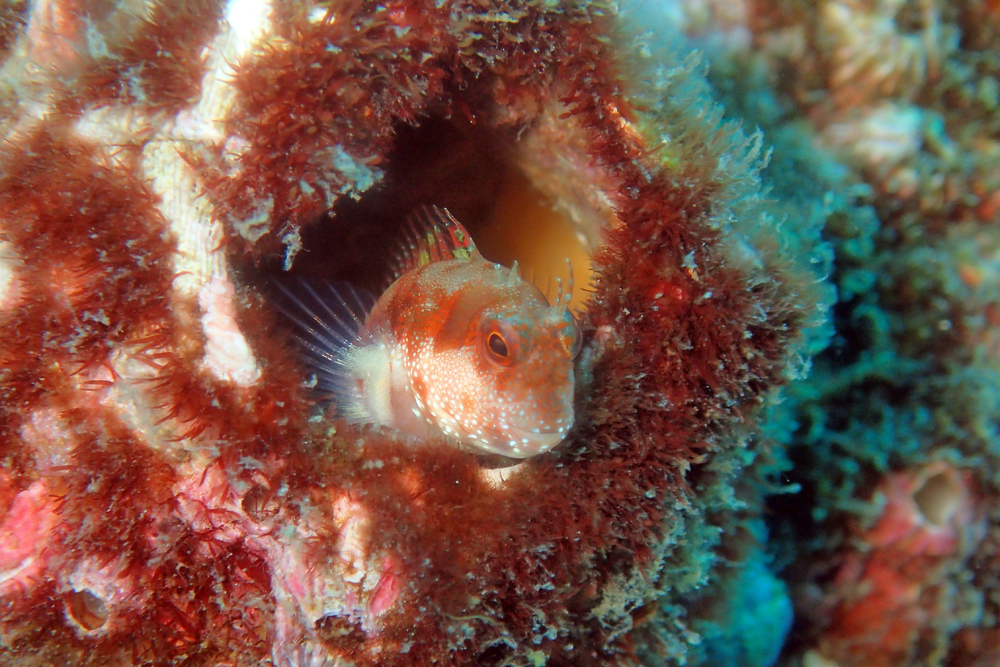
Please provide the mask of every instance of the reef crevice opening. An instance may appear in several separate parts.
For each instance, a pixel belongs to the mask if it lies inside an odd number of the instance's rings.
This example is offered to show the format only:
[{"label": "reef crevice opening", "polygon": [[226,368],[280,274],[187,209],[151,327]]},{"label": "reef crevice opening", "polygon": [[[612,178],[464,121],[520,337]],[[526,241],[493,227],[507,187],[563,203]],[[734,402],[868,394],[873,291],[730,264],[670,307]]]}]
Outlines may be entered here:
[{"label": "reef crevice opening", "polygon": [[572,307],[579,310],[586,303],[592,271],[591,260],[604,228],[613,223],[608,210],[592,210],[582,203],[588,195],[581,185],[569,197],[564,183],[558,192],[542,189],[552,185],[552,177],[537,168],[538,133],[545,132],[538,119],[519,125],[508,126],[497,122],[489,110],[475,112],[461,99],[444,109],[421,118],[414,124],[398,123],[392,147],[378,165],[382,175],[374,185],[352,197],[339,197],[334,206],[301,229],[301,249],[286,272],[283,253],[277,252],[253,265],[239,252],[231,260],[250,284],[265,276],[298,275],[335,282],[347,282],[376,293],[385,287],[393,256],[400,245],[409,216],[425,204],[446,208],[468,228],[485,258],[509,267],[516,261],[522,273],[552,299],[560,279],[565,285],[571,264],[574,284]]}]

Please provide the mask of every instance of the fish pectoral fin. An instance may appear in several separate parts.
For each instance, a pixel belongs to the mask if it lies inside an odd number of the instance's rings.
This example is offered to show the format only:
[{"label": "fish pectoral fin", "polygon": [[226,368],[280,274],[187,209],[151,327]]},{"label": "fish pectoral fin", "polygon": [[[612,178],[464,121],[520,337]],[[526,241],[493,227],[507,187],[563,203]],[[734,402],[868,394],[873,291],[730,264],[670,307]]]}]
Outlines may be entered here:
[{"label": "fish pectoral fin", "polygon": [[371,294],[345,283],[334,283],[301,277],[272,278],[271,302],[294,327],[296,339],[300,346],[303,360],[317,376],[317,389],[334,394],[341,393],[345,385],[345,356],[353,347],[369,344],[370,333],[364,329],[365,319],[376,301]]}]

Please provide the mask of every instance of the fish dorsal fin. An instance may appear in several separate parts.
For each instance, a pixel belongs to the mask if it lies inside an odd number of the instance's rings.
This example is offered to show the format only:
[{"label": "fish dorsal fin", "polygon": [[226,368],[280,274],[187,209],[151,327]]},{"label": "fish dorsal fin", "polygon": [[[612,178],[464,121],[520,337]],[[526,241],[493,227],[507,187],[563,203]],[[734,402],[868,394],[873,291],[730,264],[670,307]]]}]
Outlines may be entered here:
[{"label": "fish dorsal fin", "polygon": [[437,261],[458,260],[468,260],[478,255],[478,251],[470,235],[463,225],[446,209],[435,206],[423,206],[410,216],[403,241],[395,262],[393,280],[397,279],[406,273],[420,267]]}]

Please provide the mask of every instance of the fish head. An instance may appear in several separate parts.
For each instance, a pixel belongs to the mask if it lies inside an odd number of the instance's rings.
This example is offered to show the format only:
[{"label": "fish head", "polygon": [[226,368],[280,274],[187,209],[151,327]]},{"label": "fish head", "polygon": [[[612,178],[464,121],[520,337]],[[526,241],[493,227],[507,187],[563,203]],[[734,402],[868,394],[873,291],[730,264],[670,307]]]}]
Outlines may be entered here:
[{"label": "fish head", "polygon": [[548,451],[564,439],[574,420],[574,358],[579,347],[579,335],[574,317],[568,309],[522,300],[518,303],[484,311],[480,320],[477,350],[482,374],[486,380],[492,402],[484,408],[492,437],[491,448],[497,453],[516,458],[528,457]]},{"label": "fish head", "polygon": [[446,431],[455,435],[470,447],[512,458],[527,458],[549,451],[565,438],[574,421],[574,360],[580,345],[576,320],[563,301],[552,307],[534,285],[519,279],[496,284],[484,281],[469,288],[455,304],[449,319],[462,321],[459,326],[443,327],[438,347],[443,363],[431,365],[432,372],[440,372],[442,377],[430,379],[437,386],[448,386],[452,392],[449,415],[441,421],[451,424]]}]

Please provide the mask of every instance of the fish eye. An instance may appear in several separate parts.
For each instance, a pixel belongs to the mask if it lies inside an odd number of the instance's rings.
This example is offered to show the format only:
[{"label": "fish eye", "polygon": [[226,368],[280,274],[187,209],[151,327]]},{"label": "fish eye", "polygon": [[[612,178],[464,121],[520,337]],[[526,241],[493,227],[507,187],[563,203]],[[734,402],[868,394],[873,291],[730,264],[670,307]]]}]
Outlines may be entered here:
[{"label": "fish eye", "polygon": [[488,337],[487,342],[487,347],[493,354],[502,359],[506,359],[509,355],[509,348],[503,336],[498,332],[491,332]]},{"label": "fish eye", "polygon": [[479,336],[479,350],[482,357],[496,367],[507,367],[516,363],[527,354],[527,342],[522,334],[508,322],[498,318],[490,318],[482,324]]}]

